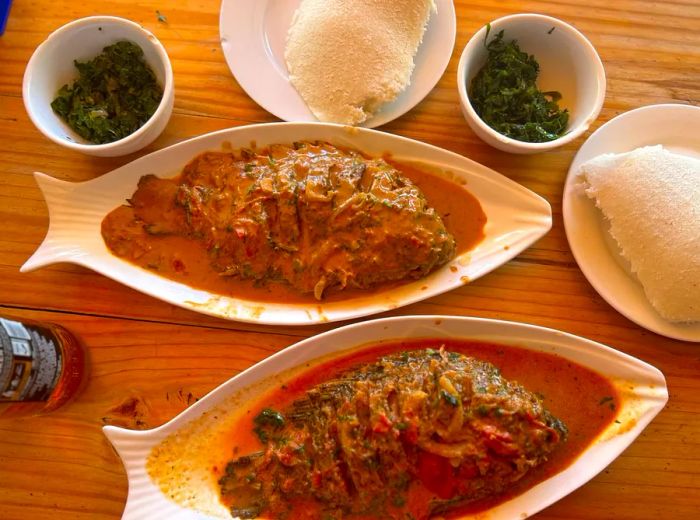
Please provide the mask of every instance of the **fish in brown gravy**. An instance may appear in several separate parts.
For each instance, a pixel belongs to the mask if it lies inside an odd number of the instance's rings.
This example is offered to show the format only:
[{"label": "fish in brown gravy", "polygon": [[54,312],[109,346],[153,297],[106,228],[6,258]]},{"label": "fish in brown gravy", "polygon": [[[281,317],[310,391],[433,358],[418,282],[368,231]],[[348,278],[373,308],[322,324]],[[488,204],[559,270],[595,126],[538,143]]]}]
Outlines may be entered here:
[{"label": "fish in brown gravy", "polygon": [[[222,496],[235,518],[409,518],[424,518],[460,505],[502,493],[546,459],[567,437],[567,427],[542,406],[542,399],[517,383],[504,379],[494,365],[453,351],[423,349],[386,355],[373,362],[345,371],[336,378],[308,388],[303,397],[281,411],[265,407],[254,419],[256,433],[263,446],[262,451],[239,456],[228,464],[219,482]],[[433,494],[429,504],[417,509],[408,501],[409,489],[417,480]]]},{"label": "fish in brown gravy", "polygon": [[205,250],[209,268],[222,277],[233,277],[262,284],[275,280],[320,300],[327,292],[349,288],[367,289],[381,283],[423,277],[452,258],[455,253],[455,239],[447,230],[439,214],[431,207],[415,184],[383,159],[369,159],[356,151],[337,148],[327,143],[301,142],[291,146],[273,145],[263,151],[207,152],[195,157],[176,179],[162,179],[149,174],[141,178],[137,190],[128,202],[108,215],[103,222],[102,233],[108,247],[116,255],[161,272],[178,271],[177,260],[166,258],[155,245],[163,237],[179,237],[196,241]]}]

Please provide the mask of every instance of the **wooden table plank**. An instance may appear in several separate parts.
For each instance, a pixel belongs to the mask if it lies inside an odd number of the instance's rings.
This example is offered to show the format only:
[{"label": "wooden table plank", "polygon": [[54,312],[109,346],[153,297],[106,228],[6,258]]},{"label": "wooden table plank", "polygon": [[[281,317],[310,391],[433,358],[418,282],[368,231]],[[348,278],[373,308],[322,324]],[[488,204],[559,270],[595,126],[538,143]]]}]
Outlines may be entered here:
[{"label": "wooden table plank", "polygon": [[[60,264],[22,275],[18,269],[43,239],[48,223],[48,212],[31,174],[36,169],[72,182],[92,179],[145,154],[196,135],[237,125],[278,120],[249,98],[230,74],[219,45],[218,22],[220,3],[209,0],[177,2],[114,0],[110,1],[14,0],[7,31],[0,39],[0,217],[0,312],[60,322],[78,334],[89,350],[91,373],[88,386],[73,403],[45,417],[0,420],[0,519],[49,518],[118,519],[126,497],[126,478],[120,462],[101,433],[104,422],[139,428],[159,425],[232,375],[295,341],[338,325],[331,324],[309,327],[269,327],[225,321],[200,315],[147,297],[79,266]],[[596,0],[586,1],[455,0],[458,23],[456,44],[445,75],[421,104],[381,129],[423,141],[466,155],[541,194],[552,204],[554,223],[550,233],[510,263],[468,285],[448,293],[383,315],[422,314],[456,314],[515,320],[552,327],[601,341],[659,367],[668,378],[670,404],[620,458],[584,487],[536,516],[543,519],[696,519],[700,506],[700,353],[696,345],[661,337],[632,324],[601,299],[581,274],[566,242],[561,213],[562,188],[570,162],[589,133],[623,111],[656,102],[700,105],[700,1]],[[163,42],[172,60],[176,87],[175,112],[163,135],[144,151],[121,158],[92,158],[60,148],[42,136],[27,118],[20,93],[24,68],[35,47],[53,30],[73,19],[98,13],[122,16],[143,24]],[[464,44],[485,22],[507,14],[530,11],[552,15],[573,24],[595,44],[607,71],[607,95],[601,115],[586,135],[561,149],[534,156],[511,156],[488,147],[472,133],[461,115],[456,90],[457,63]],[[158,22],[156,9],[167,17],[167,23]]]}]

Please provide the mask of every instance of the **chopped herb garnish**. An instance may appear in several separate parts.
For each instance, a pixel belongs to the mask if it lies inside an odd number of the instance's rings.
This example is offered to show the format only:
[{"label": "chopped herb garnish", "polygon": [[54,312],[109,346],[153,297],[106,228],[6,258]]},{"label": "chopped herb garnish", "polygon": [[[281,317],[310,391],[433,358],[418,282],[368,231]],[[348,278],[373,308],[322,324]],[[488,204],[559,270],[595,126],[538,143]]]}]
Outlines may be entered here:
[{"label": "chopped herb garnish", "polygon": [[121,41],[104,48],[102,53],[91,60],[86,62],[73,61],[79,72],[79,78],[70,86],[64,84],[51,104],[52,109],[79,135],[92,143],[101,144],[112,142],[124,138],[139,129],[155,112],[161,100],[163,91],[150,67],[144,62],[142,49],[137,45],[128,41]]},{"label": "chopped herb garnish", "polygon": [[253,429],[254,433],[258,436],[259,440],[263,443],[267,443],[269,439],[269,434],[262,428],[258,426]]},{"label": "chopped herb garnish", "polygon": [[156,10],[155,13],[156,13],[158,22],[163,23],[167,23],[167,17],[164,15],[158,10]]},{"label": "chopped herb garnish", "polygon": [[599,402],[599,405],[603,405],[612,401],[613,401],[613,397],[611,396],[606,396],[602,398],[601,398]]},{"label": "chopped herb garnish", "polygon": [[476,409],[476,411],[480,416],[484,416],[488,415],[489,408],[485,405],[484,404],[480,404]]},{"label": "chopped herb garnish", "polygon": [[279,436],[281,437],[277,437],[273,438],[273,440],[277,445],[279,447],[287,445],[289,442],[289,438],[284,436]]},{"label": "chopped herb garnish", "polygon": [[555,91],[541,92],[535,83],[539,73],[539,65],[534,56],[521,51],[516,41],[504,42],[503,37],[505,31],[501,30],[486,46],[488,53],[487,62],[472,80],[469,89],[469,98],[474,109],[484,122],[500,133],[511,138],[527,142],[544,142],[556,139],[565,132],[569,117],[568,111],[560,109],[557,103],[561,98],[561,94]]},{"label": "chopped herb garnish", "polygon": [[254,419],[255,426],[254,431],[263,443],[267,442],[270,438],[268,430],[278,430],[284,427],[285,423],[285,419],[281,413],[270,408],[264,408]]},{"label": "chopped herb garnish", "polygon": [[441,397],[450,405],[454,407],[458,406],[459,402],[457,398],[457,397],[443,389],[440,392]]},{"label": "chopped herb garnish", "polygon": [[285,423],[285,419],[281,413],[273,409],[269,408],[264,408],[258,415],[254,420],[255,424],[267,426],[271,426],[277,429],[284,427]]},{"label": "chopped herb garnish", "polygon": [[395,495],[392,500],[393,505],[397,507],[401,507],[405,505],[406,501],[404,497],[400,495]]}]

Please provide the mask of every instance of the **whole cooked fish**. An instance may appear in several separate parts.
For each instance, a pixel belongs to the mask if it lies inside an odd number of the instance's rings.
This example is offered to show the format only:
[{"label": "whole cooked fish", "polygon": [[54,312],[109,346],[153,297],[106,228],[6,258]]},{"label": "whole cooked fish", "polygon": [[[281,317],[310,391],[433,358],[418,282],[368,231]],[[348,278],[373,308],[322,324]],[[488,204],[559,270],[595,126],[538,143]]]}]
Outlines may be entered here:
[{"label": "whole cooked fish", "polygon": [[219,482],[223,500],[230,505],[234,518],[346,518],[355,515],[365,518],[405,518],[411,488],[419,481],[430,493],[430,500],[420,510],[412,509],[413,516],[426,517],[455,505],[501,493],[547,457],[568,434],[565,425],[543,408],[541,398],[513,382],[504,379],[495,366],[455,352],[427,349],[392,354],[344,373],[339,377],[312,388],[288,410],[263,409],[255,419],[255,431],[264,445],[264,450],[232,460]]},{"label": "whole cooked fish", "polygon": [[103,235],[109,248],[118,256],[136,260],[152,269],[161,270],[168,261],[154,245],[160,237],[177,236],[193,241],[191,247],[205,247],[212,270],[222,276],[252,280],[260,284],[272,281],[285,283],[303,293],[312,293],[320,300],[329,289],[368,288],[382,282],[421,278],[455,255],[455,239],[446,229],[440,216],[411,181],[383,159],[367,159],[357,151],[340,149],[327,143],[301,142],[293,146],[277,145],[258,151],[244,149],[234,152],[206,152],[194,158],[176,179],[163,179],[150,175],[144,176],[128,204],[114,210],[103,222]]}]

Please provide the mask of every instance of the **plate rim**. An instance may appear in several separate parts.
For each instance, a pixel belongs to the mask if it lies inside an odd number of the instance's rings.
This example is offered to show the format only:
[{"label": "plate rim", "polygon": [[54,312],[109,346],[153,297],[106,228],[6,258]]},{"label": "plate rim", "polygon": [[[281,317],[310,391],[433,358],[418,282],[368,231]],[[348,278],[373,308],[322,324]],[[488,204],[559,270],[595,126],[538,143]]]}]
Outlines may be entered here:
[{"label": "plate rim", "polygon": [[[449,46],[449,52],[431,57],[431,61],[439,60],[434,73],[420,88],[416,90],[415,78],[420,59],[428,59],[421,55],[425,36],[414,57],[415,67],[411,76],[411,81],[405,90],[393,101],[384,105],[371,117],[357,126],[367,128],[374,128],[388,123],[402,116],[414,108],[427,97],[443,76],[454,52],[457,29],[456,11],[452,0],[435,0],[437,12],[432,13],[426,29],[426,35],[430,30],[437,31],[434,20],[440,17],[440,22],[445,24],[447,30],[439,31],[440,45]],[[271,0],[222,0],[219,15],[219,41],[229,70],[242,90],[257,104],[275,117],[288,122],[319,122],[308,108],[299,94],[286,76],[280,78],[276,86],[278,93],[281,86],[288,96],[293,96],[295,104],[301,103],[307,111],[301,118],[289,115],[268,99],[256,93],[259,89],[241,72],[247,68],[240,66],[232,47],[228,17],[234,12],[237,17],[242,15],[234,10],[242,5],[248,9],[250,14],[266,9]],[[260,35],[262,45],[258,48],[267,58],[270,54],[264,49],[269,49],[264,33]],[[419,92],[413,100],[403,101],[402,97],[410,91]],[[264,63],[270,70],[278,68],[268,59]],[[250,30],[258,30],[257,25]],[[292,0],[298,4],[301,0]]]},{"label": "plate rim", "polygon": [[[644,106],[620,113],[596,129],[584,142],[578,150],[569,167],[564,185],[562,200],[562,214],[565,232],[570,249],[579,268],[588,282],[602,299],[623,316],[642,328],[668,338],[689,342],[700,342],[700,321],[687,325],[671,322],[661,317],[645,296],[640,282],[636,280],[618,264],[610,252],[605,259],[605,268],[596,267],[596,263],[591,261],[585,248],[572,231],[573,221],[579,216],[573,206],[575,200],[582,197],[576,185],[577,171],[581,164],[599,154],[591,155],[590,149],[617,127],[656,111],[686,111],[698,115],[698,126],[700,130],[700,107],[679,103],[663,103]],[[629,299],[623,298],[622,303],[611,290],[607,288],[604,279],[604,271],[624,274],[625,286],[636,291],[641,289],[643,299],[641,303],[646,312],[641,316],[630,310],[626,304]],[[605,231],[600,227],[602,220],[589,225],[596,235],[605,241]],[[613,153],[625,153],[642,146],[650,146],[646,143],[639,142],[626,151],[616,151]],[[599,153],[612,153],[616,143],[612,141],[605,145],[606,150]],[[651,128],[647,135],[652,136],[656,128]],[[587,203],[594,204],[587,196]]]}]

